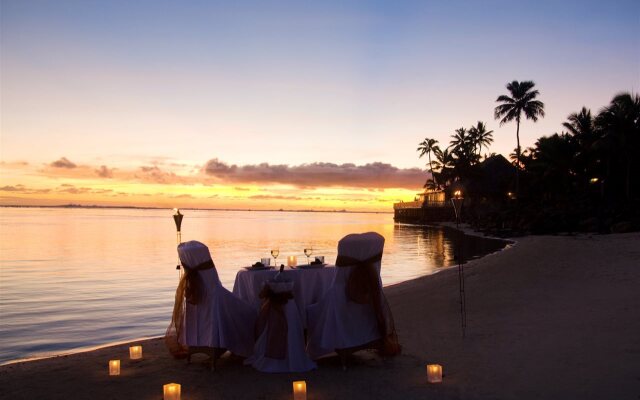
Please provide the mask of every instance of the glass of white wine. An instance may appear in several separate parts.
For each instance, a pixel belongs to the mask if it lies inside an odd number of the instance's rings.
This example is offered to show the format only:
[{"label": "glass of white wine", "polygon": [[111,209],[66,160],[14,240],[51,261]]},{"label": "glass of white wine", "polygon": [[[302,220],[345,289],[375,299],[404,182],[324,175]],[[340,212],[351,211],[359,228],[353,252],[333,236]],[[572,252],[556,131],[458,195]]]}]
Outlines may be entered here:
[{"label": "glass of white wine", "polygon": [[274,259],[274,264],[277,268],[277,258],[279,255],[279,249],[277,248],[271,250],[271,254]]},{"label": "glass of white wine", "polygon": [[313,250],[312,246],[310,246],[304,249],[304,253],[307,258],[308,262],[308,265],[310,265],[309,259],[312,254],[313,254]]}]

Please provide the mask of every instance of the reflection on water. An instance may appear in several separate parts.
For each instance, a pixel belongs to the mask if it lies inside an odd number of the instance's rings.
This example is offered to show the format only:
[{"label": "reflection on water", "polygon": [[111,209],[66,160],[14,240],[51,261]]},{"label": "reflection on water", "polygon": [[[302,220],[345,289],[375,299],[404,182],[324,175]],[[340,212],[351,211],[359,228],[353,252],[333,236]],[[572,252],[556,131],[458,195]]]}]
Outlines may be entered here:
[{"label": "reflection on water", "polygon": [[[0,208],[0,362],[21,358],[57,353],[123,340],[161,335],[169,322],[177,276],[175,266],[177,262],[175,228],[171,210],[4,208]],[[335,258],[338,239],[350,233],[377,231],[385,237],[382,277],[385,286],[431,273],[454,263],[455,234],[446,230],[394,224],[391,214],[312,213],[220,211],[187,211],[182,226],[183,240],[200,240],[209,246],[224,286],[231,290],[238,269],[270,255],[269,250],[276,247],[280,249],[279,263],[289,255],[297,255],[300,264],[307,261],[302,252],[305,247],[313,246],[315,255],[323,255],[331,263]],[[467,239],[464,244],[466,256],[494,251],[503,244]]]}]

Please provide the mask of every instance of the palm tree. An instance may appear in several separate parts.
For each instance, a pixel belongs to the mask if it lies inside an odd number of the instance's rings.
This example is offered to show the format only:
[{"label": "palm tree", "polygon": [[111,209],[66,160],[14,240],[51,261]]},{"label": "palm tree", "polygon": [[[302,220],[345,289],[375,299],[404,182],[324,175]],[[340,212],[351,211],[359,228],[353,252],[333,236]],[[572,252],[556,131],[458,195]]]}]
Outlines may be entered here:
[{"label": "palm tree", "polygon": [[468,146],[470,137],[469,136],[467,130],[463,127],[460,128],[455,130],[455,134],[451,135],[452,139],[450,143],[451,147],[456,148],[463,148]]},{"label": "palm tree", "polygon": [[618,174],[623,177],[624,192],[627,201],[632,200],[632,180],[638,180],[638,174],[634,174],[634,167],[639,170],[638,158],[633,156],[640,146],[640,94],[621,93],[615,96],[609,105],[601,111],[595,121],[597,127],[604,132],[604,141],[608,143],[610,163],[614,164]]},{"label": "palm tree", "polygon": [[520,159],[518,162],[518,155],[517,148],[513,150],[513,152],[509,154],[509,159],[514,167],[522,169],[526,169],[527,162],[530,160],[534,152],[534,147],[529,147],[523,150],[520,154]]},{"label": "palm tree", "polygon": [[478,121],[476,125],[471,127],[468,132],[478,150],[478,154],[481,154],[481,150],[483,146],[488,147],[493,141],[492,135],[493,131],[487,131],[485,123]]},{"label": "palm tree", "polygon": [[597,134],[595,129],[594,120],[590,110],[583,106],[579,113],[573,113],[568,116],[567,121],[562,124],[568,131],[572,141],[577,149],[575,156],[575,171],[580,174],[582,179],[589,179],[593,177],[596,165],[593,161],[594,155],[594,144],[597,139]]},{"label": "palm tree", "polygon": [[[497,98],[496,102],[502,103],[495,107],[494,114],[495,119],[500,119],[500,126],[506,123],[515,120],[517,124],[517,132],[516,130],[517,144],[516,151],[518,166],[520,165],[520,156],[521,150],[519,136],[519,128],[522,115],[524,112],[526,119],[530,119],[536,122],[539,117],[545,117],[544,104],[540,101],[536,99],[539,94],[539,90],[533,90],[535,83],[531,81],[527,81],[519,82],[514,80],[506,85],[510,95],[501,95]],[[516,171],[516,194],[518,194],[519,188],[519,179],[518,168]]]},{"label": "palm tree", "polygon": [[431,154],[432,152],[436,153],[439,149],[437,140],[428,138],[425,138],[419,145],[417,149],[420,153],[419,158],[426,154],[428,155],[429,165],[430,171],[434,185],[437,189],[438,186],[435,177],[433,173],[433,168],[431,158]]},{"label": "palm tree", "polygon": [[594,127],[594,121],[591,114],[591,111],[585,107],[583,107],[579,113],[573,113],[569,115],[567,119],[568,121],[563,123],[563,125],[569,132],[573,136],[577,138],[582,141],[587,140],[593,135]]},{"label": "palm tree", "polygon": [[454,179],[454,164],[455,160],[453,157],[452,153],[449,152],[449,148],[442,150],[436,146],[433,151],[437,160],[433,160],[434,171],[432,175],[433,179],[426,182],[424,187],[429,188],[433,187],[440,188],[440,185],[435,186],[435,181],[433,181],[433,186],[431,181],[437,177],[438,182],[446,186]]},{"label": "palm tree", "polygon": [[476,152],[476,144],[474,139],[466,129],[462,127],[456,130],[450,142],[451,153],[454,157],[454,167],[459,178],[465,177],[471,169],[471,167],[479,161],[479,156]]}]

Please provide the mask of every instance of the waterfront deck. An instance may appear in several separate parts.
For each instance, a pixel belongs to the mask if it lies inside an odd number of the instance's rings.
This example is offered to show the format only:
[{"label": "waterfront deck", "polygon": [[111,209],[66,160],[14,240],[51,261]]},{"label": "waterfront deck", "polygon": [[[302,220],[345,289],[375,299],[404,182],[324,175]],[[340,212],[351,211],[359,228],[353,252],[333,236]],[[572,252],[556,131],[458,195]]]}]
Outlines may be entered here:
[{"label": "waterfront deck", "polygon": [[417,200],[410,202],[400,202],[394,204],[394,220],[397,222],[416,223],[425,224],[442,222],[455,220],[455,213],[453,207],[450,202],[446,201]]}]

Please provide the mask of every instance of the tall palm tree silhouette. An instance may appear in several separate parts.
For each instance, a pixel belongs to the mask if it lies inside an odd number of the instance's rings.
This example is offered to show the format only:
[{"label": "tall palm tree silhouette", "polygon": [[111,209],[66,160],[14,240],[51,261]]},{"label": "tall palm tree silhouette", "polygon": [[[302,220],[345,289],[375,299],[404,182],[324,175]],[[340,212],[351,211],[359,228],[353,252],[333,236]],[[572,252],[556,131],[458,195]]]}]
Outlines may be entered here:
[{"label": "tall palm tree silhouette", "polygon": [[419,157],[420,158],[426,154],[428,155],[429,165],[430,171],[434,185],[437,189],[438,186],[435,177],[433,173],[433,168],[431,158],[431,152],[437,153],[439,151],[439,147],[437,146],[438,142],[436,139],[425,138],[419,145],[418,149],[416,150],[420,152]]},{"label": "tall palm tree silhouette", "polygon": [[517,124],[517,132],[516,130],[517,143],[516,152],[518,164],[516,171],[516,194],[519,195],[519,174],[520,156],[521,150],[519,136],[519,128],[523,112],[526,118],[536,122],[539,117],[545,117],[544,104],[540,101],[536,99],[539,94],[539,90],[533,90],[535,83],[532,81],[525,81],[519,82],[514,80],[506,85],[510,95],[500,95],[495,102],[502,103],[495,107],[494,114],[495,119],[500,119],[500,125],[515,120]]}]

